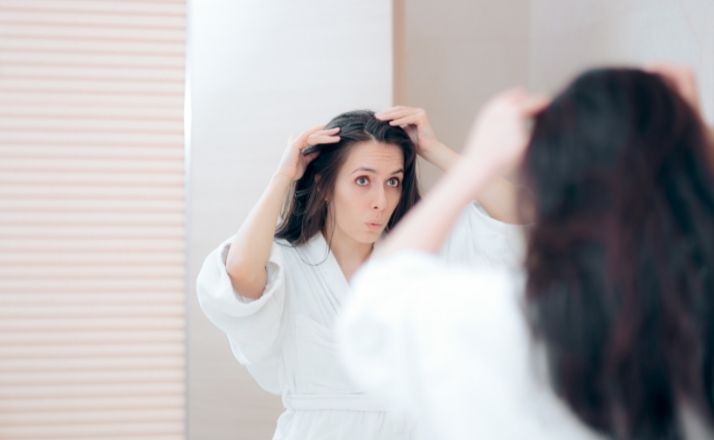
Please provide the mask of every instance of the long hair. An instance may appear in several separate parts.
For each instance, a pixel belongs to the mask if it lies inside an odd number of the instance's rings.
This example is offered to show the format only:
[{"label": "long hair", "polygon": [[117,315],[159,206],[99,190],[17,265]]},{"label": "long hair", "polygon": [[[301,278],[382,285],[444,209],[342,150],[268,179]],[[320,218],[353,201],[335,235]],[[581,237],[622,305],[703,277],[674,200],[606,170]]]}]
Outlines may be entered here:
[{"label": "long hair", "polygon": [[404,160],[404,173],[400,199],[384,231],[390,231],[398,222],[420,199],[416,174],[416,152],[414,144],[404,129],[389,124],[376,118],[373,112],[362,110],[342,113],[327,123],[326,129],[340,127],[339,143],[318,145],[319,154],[307,167],[304,174],[296,183],[290,195],[280,223],[276,231],[275,237],[285,239],[293,245],[298,245],[306,242],[317,233],[324,230],[328,214],[328,200],[333,195],[336,178],[341,167],[347,159],[351,147],[360,142],[375,141],[398,146],[402,152]]},{"label": "long hair", "polygon": [[524,163],[524,175],[534,193],[535,220],[527,248],[527,315],[536,339],[544,343],[553,388],[580,419],[595,430],[617,439],[679,439],[685,437],[679,411],[685,401],[710,425],[714,417],[714,184],[708,159],[712,153],[701,118],[661,77],[637,69],[593,69],[576,78],[535,120],[534,129]]}]

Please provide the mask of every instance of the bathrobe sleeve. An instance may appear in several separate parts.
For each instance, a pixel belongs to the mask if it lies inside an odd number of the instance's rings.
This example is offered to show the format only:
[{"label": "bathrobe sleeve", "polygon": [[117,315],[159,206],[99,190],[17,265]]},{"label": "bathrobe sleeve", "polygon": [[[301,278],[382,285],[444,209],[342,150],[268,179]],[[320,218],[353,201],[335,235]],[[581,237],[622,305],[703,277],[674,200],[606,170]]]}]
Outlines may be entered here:
[{"label": "bathrobe sleeve", "polygon": [[286,313],[286,279],[284,257],[285,247],[281,244],[274,241],[267,266],[267,285],[260,299],[245,298],[235,291],[226,269],[226,258],[230,247],[231,239],[224,242],[207,256],[197,278],[197,294],[200,307],[211,322],[226,334],[235,357],[249,368],[268,363],[274,363],[278,356],[285,329]]},{"label": "bathrobe sleeve", "polygon": [[490,217],[486,211],[476,203],[471,203],[463,212],[441,250],[442,257],[446,260],[453,263],[460,263],[470,266],[491,267],[489,268],[506,267],[513,270],[521,269],[525,253],[525,236],[526,226],[505,223]]}]

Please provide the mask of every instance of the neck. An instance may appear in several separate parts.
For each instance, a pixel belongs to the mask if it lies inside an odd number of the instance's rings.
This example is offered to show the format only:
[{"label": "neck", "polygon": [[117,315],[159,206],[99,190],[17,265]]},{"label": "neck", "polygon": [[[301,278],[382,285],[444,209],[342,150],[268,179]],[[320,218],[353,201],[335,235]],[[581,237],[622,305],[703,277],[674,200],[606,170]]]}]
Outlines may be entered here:
[{"label": "neck", "polygon": [[371,243],[364,243],[358,242],[340,231],[339,228],[327,227],[324,233],[325,239],[328,243],[334,256],[346,277],[349,281],[351,275],[371,256],[374,245]]}]

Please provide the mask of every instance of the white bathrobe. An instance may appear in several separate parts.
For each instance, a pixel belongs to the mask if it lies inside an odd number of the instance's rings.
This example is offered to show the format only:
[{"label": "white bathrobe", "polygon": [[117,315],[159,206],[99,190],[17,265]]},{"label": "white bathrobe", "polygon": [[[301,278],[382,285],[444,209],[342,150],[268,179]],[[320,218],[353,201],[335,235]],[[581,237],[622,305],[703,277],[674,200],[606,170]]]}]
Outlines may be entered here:
[{"label": "white bathrobe", "polygon": [[367,264],[353,277],[353,291],[338,320],[337,331],[344,365],[357,384],[376,398],[420,420],[422,431],[431,438],[443,440],[478,439],[578,440],[599,438],[580,422],[553,393],[546,378],[547,371],[542,348],[533,345],[522,310],[523,272],[514,267],[470,266],[450,265],[433,255],[410,252]]},{"label": "white bathrobe", "polygon": [[[244,299],[233,290],[224,264],[231,240],[226,241],[207,257],[198,278],[198,300],[207,317],[226,334],[235,357],[245,366],[261,387],[270,392],[281,395],[286,410],[279,418],[273,439],[290,440],[402,440],[428,438],[420,436],[411,417],[365,395],[362,386],[351,381],[340,363],[334,328],[336,318],[349,296],[349,285],[322,235],[317,233],[307,244],[295,247],[282,240],[275,240],[267,267],[268,281],[263,295],[257,300]],[[447,260],[495,267],[504,265],[518,267],[523,253],[521,228],[494,221],[475,205],[467,208],[443,249],[443,254]]]}]

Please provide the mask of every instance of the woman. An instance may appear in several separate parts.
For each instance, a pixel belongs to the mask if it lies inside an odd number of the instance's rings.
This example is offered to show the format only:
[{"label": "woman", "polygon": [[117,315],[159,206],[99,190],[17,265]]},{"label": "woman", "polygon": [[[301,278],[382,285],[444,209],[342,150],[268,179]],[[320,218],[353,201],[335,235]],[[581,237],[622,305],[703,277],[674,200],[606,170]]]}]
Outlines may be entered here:
[{"label": "woman", "polygon": [[[348,290],[351,276],[370,256],[376,242],[397,223],[419,199],[415,167],[416,152],[444,169],[452,165],[457,155],[437,141],[422,110],[398,106],[376,117],[372,112],[358,111],[341,114],[325,126],[307,130],[289,147],[263,195],[237,233],[207,257],[198,279],[198,300],[207,317],[227,335],[234,354],[264,389],[282,396],[286,410],[279,419],[274,439],[414,439],[413,424],[367,397],[347,377],[338,361],[333,332],[333,323]],[[449,243],[442,247],[448,258],[497,264],[512,263],[520,257],[518,228],[491,219],[474,205],[466,209]],[[489,212],[502,216],[514,215],[498,194],[509,194],[509,184],[502,180],[491,187],[483,202]],[[288,206],[277,228],[281,208],[287,199]],[[418,141],[414,142],[405,129]]]},{"label": "woman", "polygon": [[[712,438],[714,417],[714,180],[712,176],[712,146],[691,96],[676,93],[693,89],[690,81],[666,68],[661,75],[634,69],[596,69],[582,74],[550,103],[519,90],[497,96],[477,119],[463,159],[387,238],[377,257],[355,277],[352,302],[345,308],[340,327],[345,364],[361,386],[425,419],[433,438],[566,439],[597,438],[638,439]],[[474,266],[454,269],[433,257],[462,209],[494,177],[522,162],[524,177],[535,197],[528,212],[535,220],[529,232],[526,261],[522,273]],[[532,135],[527,130],[529,119],[535,116]]]}]

